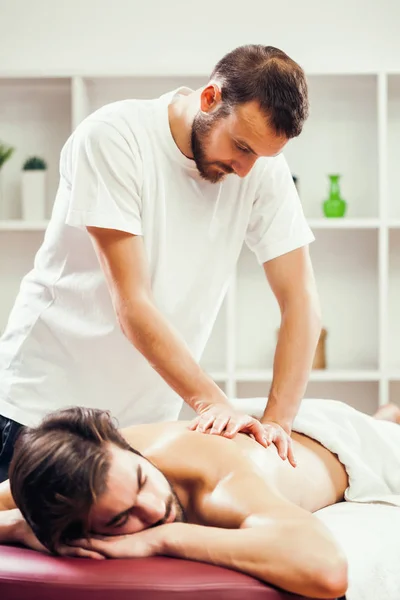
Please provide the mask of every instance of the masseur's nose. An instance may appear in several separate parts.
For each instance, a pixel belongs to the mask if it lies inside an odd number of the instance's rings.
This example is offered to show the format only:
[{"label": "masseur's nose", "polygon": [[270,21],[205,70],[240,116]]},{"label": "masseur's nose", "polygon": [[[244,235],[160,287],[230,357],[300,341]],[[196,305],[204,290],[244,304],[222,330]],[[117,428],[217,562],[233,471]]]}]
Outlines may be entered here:
[{"label": "masseur's nose", "polygon": [[152,493],[142,491],[138,496],[135,507],[135,512],[142,522],[150,526],[156,523],[160,520],[164,518],[166,510],[166,505],[165,501],[159,498]]},{"label": "masseur's nose", "polygon": [[233,161],[231,165],[237,175],[242,178],[246,176],[251,170],[254,164],[258,157],[252,156],[247,157],[249,158],[244,158],[240,160]]}]

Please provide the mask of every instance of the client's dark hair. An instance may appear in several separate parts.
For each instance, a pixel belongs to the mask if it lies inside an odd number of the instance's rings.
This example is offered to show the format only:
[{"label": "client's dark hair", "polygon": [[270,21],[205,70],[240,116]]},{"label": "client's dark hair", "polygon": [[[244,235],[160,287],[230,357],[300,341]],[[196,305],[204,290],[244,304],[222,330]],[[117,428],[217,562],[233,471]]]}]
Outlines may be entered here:
[{"label": "client's dark hair", "polygon": [[284,135],[288,138],[293,138],[300,134],[309,109],[307,84],[305,74],[302,68],[283,51],[271,46],[255,45],[245,45],[237,48],[225,55],[217,64],[212,71],[211,78],[220,82],[222,99],[227,109],[233,108],[238,105],[253,101],[258,102],[268,121],[278,135]]},{"label": "client's dark hair", "polygon": [[129,445],[119,432],[108,411],[104,411],[79,407],[75,407],[54,412],[47,416],[38,427],[23,428],[17,440],[9,473],[11,492],[17,506],[37,537],[50,551],[57,553],[58,546],[78,538],[88,536],[87,528],[89,512],[97,497],[105,491],[107,477],[110,465],[109,443],[114,444],[120,448],[135,452]]}]

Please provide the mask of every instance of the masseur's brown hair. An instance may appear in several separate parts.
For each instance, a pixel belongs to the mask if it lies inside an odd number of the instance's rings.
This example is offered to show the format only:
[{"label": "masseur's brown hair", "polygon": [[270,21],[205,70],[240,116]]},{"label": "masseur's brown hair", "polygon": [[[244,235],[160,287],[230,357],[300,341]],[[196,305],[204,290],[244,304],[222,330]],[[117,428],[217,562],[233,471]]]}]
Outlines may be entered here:
[{"label": "masseur's brown hair", "polygon": [[223,57],[217,64],[213,70],[211,78],[221,83],[221,96],[226,108],[233,108],[238,105],[253,101],[258,102],[268,121],[278,135],[283,135],[289,138],[297,137],[301,132],[304,122],[307,118],[309,109],[307,84],[305,74],[302,68],[284,52],[274,47],[253,44],[238,47]]},{"label": "masseur's brown hair", "polygon": [[47,416],[38,427],[23,428],[17,440],[9,473],[11,490],[15,503],[38,538],[50,551],[57,553],[57,547],[74,539],[88,536],[87,528],[89,512],[95,500],[105,489],[107,476],[110,465],[109,443],[130,451],[134,451],[119,432],[111,417],[109,412],[79,407],[75,407],[54,412]]}]

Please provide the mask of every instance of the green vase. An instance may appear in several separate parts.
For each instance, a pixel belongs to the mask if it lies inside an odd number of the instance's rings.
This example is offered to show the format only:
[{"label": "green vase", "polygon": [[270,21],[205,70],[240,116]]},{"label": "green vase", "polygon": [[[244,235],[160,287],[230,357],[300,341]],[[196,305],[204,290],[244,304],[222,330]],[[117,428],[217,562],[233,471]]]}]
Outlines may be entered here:
[{"label": "green vase", "polygon": [[329,195],[328,199],[324,201],[323,206],[323,211],[325,216],[329,218],[335,218],[344,216],[346,211],[347,205],[346,201],[341,197],[340,192],[340,187],[339,183],[340,175],[334,174],[336,175],[329,175],[330,182],[330,186]]}]

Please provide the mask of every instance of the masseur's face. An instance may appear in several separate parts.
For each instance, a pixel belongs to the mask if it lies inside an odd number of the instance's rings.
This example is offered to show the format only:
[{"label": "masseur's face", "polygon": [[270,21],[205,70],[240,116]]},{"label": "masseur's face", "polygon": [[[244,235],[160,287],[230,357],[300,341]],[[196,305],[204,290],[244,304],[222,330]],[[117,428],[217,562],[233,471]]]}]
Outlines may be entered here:
[{"label": "masseur's face", "polygon": [[89,526],[91,531],[98,534],[109,535],[132,534],[151,527],[175,521],[182,521],[184,516],[179,502],[170,484],[160,471],[145,459],[133,453],[111,445],[111,464],[107,480],[106,490],[97,500],[91,510],[89,517],[90,521]]},{"label": "masseur's face", "polygon": [[233,173],[244,178],[250,171],[259,156],[271,157],[280,153],[288,140],[283,136],[277,136],[268,123],[257,102],[251,102],[237,107],[230,113],[222,103],[218,86],[210,85],[201,94],[201,109],[194,119],[191,134],[192,151],[197,168],[204,179],[212,183],[216,183],[224,178],[228,174]]}]

